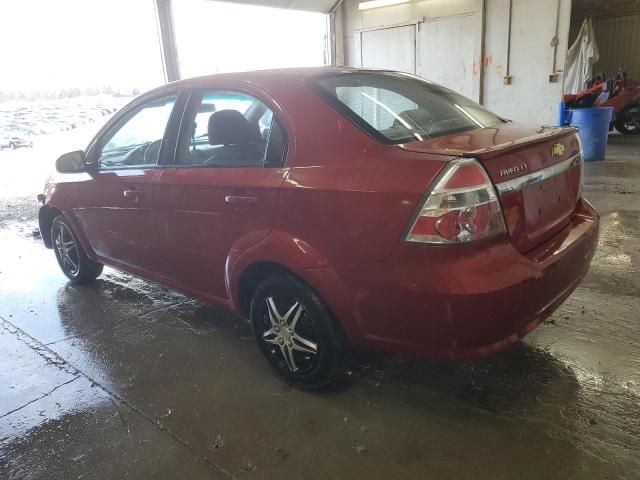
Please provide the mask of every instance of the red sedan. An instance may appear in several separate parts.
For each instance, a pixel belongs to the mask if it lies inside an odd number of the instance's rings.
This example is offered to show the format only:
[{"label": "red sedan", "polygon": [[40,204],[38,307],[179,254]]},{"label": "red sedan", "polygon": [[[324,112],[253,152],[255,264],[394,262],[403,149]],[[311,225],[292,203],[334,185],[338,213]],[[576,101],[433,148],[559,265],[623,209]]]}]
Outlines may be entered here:
[{"label": "red sedan", "polygon": [[85,151],[68,153],[57,160],[58,175],[47,182],[38,217],[44,243],[54,251],[62,271],[73,283],[95,280],[105,264],[163,284],[250,318],[259,346],[271,363],[292,383],[309,388],[327,384],[339,375],[348,346],[370,347],[450,359],[470,359],[501,350],[534,329],[568,297],[586,274],[597,243],[599,216],[581,194],[583,159],[575,129],[524,126],[505,120],[452,91],[407,74],[339,68],[326,68],[217,75],[172,83],[140,96],[118,113],[93,139]]}]

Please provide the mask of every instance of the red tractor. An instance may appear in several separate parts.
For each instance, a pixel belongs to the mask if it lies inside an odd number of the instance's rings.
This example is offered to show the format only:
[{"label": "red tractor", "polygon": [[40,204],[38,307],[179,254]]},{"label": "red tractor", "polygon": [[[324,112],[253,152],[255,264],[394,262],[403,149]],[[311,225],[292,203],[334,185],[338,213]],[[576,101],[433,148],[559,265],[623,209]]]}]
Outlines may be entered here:
[{"label": "red tractor", "polygon": [[567,109],[572,109],[596,107],[613,107],[615,115],[611,127],[615,127],[621,134],[640,134],[640,82],[628,79],[626,73],[620,68],[614,79],[605,79],[602,74],[593,79],[586,82],[585,89],[577,94],[567,94],[562,97]]}]

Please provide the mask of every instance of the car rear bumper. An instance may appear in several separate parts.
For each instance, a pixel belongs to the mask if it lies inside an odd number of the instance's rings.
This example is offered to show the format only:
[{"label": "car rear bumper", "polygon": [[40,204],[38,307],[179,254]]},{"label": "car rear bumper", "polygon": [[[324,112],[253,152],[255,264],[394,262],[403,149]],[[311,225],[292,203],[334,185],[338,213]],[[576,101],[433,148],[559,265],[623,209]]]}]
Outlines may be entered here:
[{"label": "car rear bumper", "polygon": [[353,344],[433,357],[463,359],[477,358],[501,350],[526,335],[559,307],[586,275],[598,242],[599,218],[594,209],[583,200],[568,226],[543,244],[524,255],[513,247],[506,236],[490,239],[474,245],[442,246],[402,243],[385,263],[306,270],[299,273],[315,287],[336,313]]}]

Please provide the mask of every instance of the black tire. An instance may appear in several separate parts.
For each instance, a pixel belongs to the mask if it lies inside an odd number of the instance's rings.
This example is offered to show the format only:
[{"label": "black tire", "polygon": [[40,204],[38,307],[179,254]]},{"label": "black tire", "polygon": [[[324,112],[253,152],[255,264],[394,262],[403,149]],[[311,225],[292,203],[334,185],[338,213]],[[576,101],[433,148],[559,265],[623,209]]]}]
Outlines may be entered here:
[{"label": "black tire", "polygon": [[624,109],[618,114],[616,115],[616,119],[614,124],[617,131],[623,134],[636,134],[640,133],[640,105],[633,105]]},{"label": "black tire", "polygon": [[[347,341],[339,325],[329,310],[315,292],[301,281],[291,275],[279,274],[265,280],[258,286],[252,299],[250,315],[253,329],[259,348],[276,370],[291,384],[301,389],[316,390],[331,384],[343,375],[347,350]],[[273,306],[275,306],[275,323],[270,320],[274,317]],[[293,369],[291,359],[289,355],[293,356]],[[292,309],[297,303],[299,308]],[[312,353],[314,344],[316,353]]]},{"label": "black tire", "polygon": [[95,262],[87,256],[71,226],[64,216],[60,215],[52,221],[51,238],[54,252],[60,268],[70,281],[75,284],[81,284],[94,281],[103,271],[103,264]]}]

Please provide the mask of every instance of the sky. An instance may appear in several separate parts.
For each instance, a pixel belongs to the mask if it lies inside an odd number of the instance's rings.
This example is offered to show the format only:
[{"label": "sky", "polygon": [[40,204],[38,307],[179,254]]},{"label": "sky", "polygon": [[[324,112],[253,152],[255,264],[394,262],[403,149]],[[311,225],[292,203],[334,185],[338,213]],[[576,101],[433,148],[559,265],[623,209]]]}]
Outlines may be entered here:
[{"label": "sky", "polygon": [[183,76],[191,76],[232,71],[284,67],[320,66],[324,64],[324,54],[326,27],[326,17],[322,14],[200,0],[174,0],[174,18],[179,55]]},{"label": "sky", "polygon": [[[0,0],[0,90],[24,91],[74,87],[83,88],[110,85],[115,87],[149,89],[164,82],[153,0]],[[325,15],[231,4],[206,0],[174,0],[174,17],[179,55],[183,77],[219,72],[278,67],[323,65],[324,39],[326,24]]]},{"label": "sky", "polygon": [[139,84],[143,89],[162,82],[163,74],[152,0],[0,0],[0,45],[3,71],[0,75],[0,89],[13,90],[46,89],[66,87],[91,87],[109,84],[116,85]]}]

